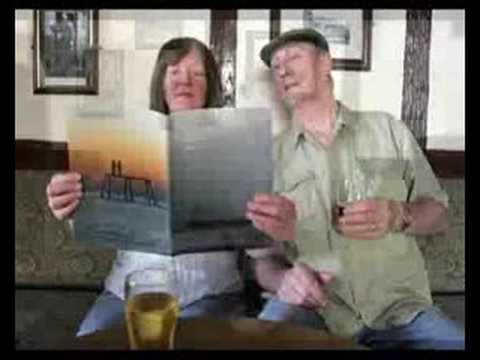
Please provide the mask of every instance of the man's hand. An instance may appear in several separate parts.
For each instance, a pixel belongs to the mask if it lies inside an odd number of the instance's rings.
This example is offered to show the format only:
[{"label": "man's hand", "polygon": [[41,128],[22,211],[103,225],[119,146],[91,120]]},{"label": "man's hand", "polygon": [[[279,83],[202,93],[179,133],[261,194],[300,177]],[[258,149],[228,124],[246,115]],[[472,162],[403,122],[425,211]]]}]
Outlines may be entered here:
[{"label": "man's hand", "polygon": [[255,200],[247,202],[247,211],[245,216],[252,221],[253,225],[259,230],[265,233],[277,241],[289,241],[294,240],[296,215],[295,205],[292,201],[285,197],[266,193],[256,193],[254,199]]},{"label": "man's hand", "polygon": [[70,172],[69,173],[57,174],[54,175],[47,186],[46,191],[48,201],[48,205],[53,214],[58,220],[62,220],[71,216],[78,205],[80,200],[83,196],[81,180],[81,174]]},{"label": "man's hand", "polygon": [[343,211],[335,220],[335,227],[339,233],[348,238],[370,240],[379,239],[389,232],[401,230],[403,221],[402,214],[403,214],[402,203],[393,200],[383,199],[367,199],[345,204]]},{"label": "man's hand", "polygon": [[278,299],[289,303],[310,308],[323,307],[327,305],[327,297],[325,289],[325,285],[329,283],[334,276],[328,272],[317,272],[305,264],[297,263],[292,268],[286,271],[280,284],[277,294]]}]

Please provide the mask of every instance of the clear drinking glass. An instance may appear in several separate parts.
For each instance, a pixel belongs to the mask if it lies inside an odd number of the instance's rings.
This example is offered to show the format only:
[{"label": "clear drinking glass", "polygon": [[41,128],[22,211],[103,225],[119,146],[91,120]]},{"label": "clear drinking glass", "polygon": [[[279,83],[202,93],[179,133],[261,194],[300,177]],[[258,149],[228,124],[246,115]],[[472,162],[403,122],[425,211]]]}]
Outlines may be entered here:
[{"label": "clear drinking glass", "polygon": [[151,268],[133,272],[127,276],[125,284],[125,296],[126,304],[125,312],[129,341],[131,349],[149,349],[166,350],[173,349],[175,330],[179,313],[179,307],[176,295],[174,278],[167,268]]},{"label": "clear drinking glass", "polygon": [[370,197],[372,192],[372,184],[363,176],[352,179],[348,178],[335,181],[334,187],[333,200],[334,221],[339,217],[343,215],[343,211],[346,204],[364,199]]}]

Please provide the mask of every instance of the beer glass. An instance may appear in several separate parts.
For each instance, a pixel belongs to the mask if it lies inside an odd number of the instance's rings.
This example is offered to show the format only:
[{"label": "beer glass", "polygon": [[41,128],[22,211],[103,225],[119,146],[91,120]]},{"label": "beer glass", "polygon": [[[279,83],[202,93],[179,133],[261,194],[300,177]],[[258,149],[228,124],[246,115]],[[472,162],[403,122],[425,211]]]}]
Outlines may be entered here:
[{"label": "beer glass", "polygon": [[333,193],[333,222],[335,223],[339,217],[343,216],[343,211],[347,203],[355,202],[361,200],[371,197],[373,192],[373,183],[365,177],[357,176],[356,178],[350,179],[349,178],[337,180],[334,182]]},{"label": "beer glass", "polygon": [[175,330],[179,312],[179,307],[176,295],[174,278],[168,268],[151,268],[133,272],[127,276],[125,286],[125,296],[126,304],[125,312],[129,341],[131,349],[149,349],[164,350],[173,349]]},{"label": "beer glass", "polygon": [[358,200],[360,195],[354,185],[351,179],[341,179],[334,182],[333,200],[334,220],[343,215],[343,211],[346,203],[353,201]]}]

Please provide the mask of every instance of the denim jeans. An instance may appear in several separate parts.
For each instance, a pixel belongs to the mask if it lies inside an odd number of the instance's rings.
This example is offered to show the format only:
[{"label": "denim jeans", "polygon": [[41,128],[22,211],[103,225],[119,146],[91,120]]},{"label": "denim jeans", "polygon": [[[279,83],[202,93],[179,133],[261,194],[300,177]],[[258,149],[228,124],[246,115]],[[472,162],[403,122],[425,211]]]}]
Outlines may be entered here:
[{"label": "denim jeans", "polygon": [[[447,318],[437,307],[432,307],[421,312],[408,324],[384,330],[376,330],[365,327],[357,334],[356,339],[358,344],[374,349],[392,349],[396,348],[415,349],[465,349],[464,331],[458,324]],[[259,315],[259,319],[277,321],[287,321],[318,329],[328,330],[322,318],[316,311],[287,303],[276,299],[270,299],[267,303],[262,311]]]},{"label": "denim jeans", "polygon": [[[108,291],[104,291],[97,299],[82,322],[76,335],[78,337],[119,325],[124,321],[124,301]],[[211,296],[201,299],[193,303],[181,308],[180,317],[183,318],[207,316],[221,318],[235,316],[244,316],[245,310],[245,301],[243,293],[231,293]]]}]

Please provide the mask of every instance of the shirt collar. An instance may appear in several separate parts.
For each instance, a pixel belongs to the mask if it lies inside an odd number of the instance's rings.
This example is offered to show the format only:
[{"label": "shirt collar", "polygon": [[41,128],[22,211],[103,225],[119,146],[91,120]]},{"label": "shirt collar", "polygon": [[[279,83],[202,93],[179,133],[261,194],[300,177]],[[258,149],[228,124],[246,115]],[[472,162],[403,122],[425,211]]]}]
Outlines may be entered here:
[{"label": "shirt collar", "polygon": [[[337,100],[336,103],[336,118],[334,126],[334,130],[335,136],[345,127],[351,127],[353,122],[349,121],[348,110],[341,102]],[[295,148],[297,148],[300,142],[305,140],[306,136],[305,135],[305,131],[303,127],[299,122],[292,118],[292,124],[294,140]]]}]

